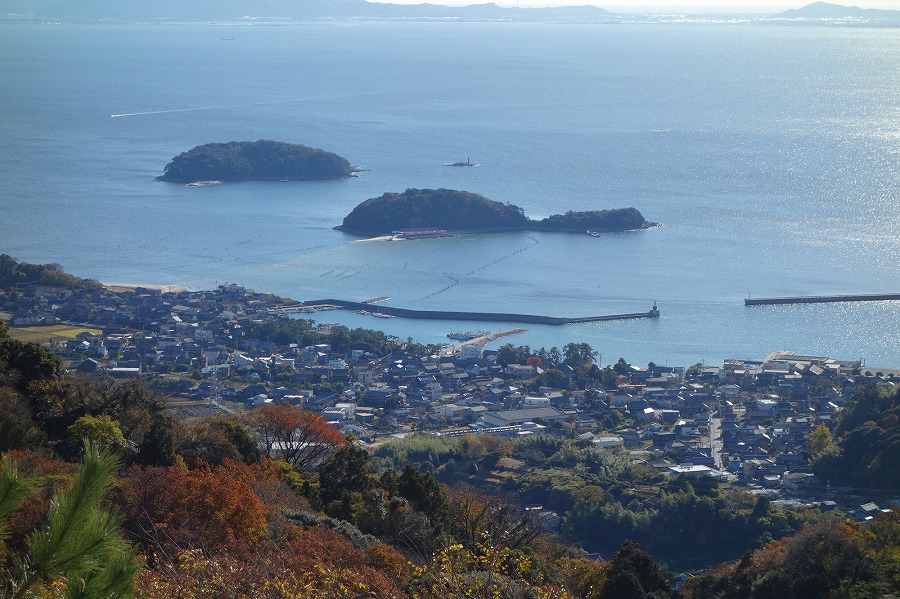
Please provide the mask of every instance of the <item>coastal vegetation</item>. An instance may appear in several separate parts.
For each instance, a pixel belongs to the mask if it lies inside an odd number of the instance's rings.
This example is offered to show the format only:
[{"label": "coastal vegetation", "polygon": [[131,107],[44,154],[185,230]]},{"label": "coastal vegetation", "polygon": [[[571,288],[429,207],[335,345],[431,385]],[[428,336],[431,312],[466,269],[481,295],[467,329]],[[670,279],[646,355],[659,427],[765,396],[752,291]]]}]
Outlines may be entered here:
[{"label": "coastal vegetation", "polygon": [[570,211],[540,220],[527,218],[522,208],[509,203],[501,203],[471,192],[445,189],[410,189],[401,193],[386,193],[379,197],[366,200],[354,208],[335,229],[361,235],[385,235],[399,230],[419,228],[436,228],[454,231],[521,231],[525,230],[578,232],[593,231],[628,231],[652,226],[636,208],[576,212]]},{"label": "coastal vegetation", "polygon": [[339,179],[352,176],[355,171],[347,160],[333,153],[302,145],[266,140],[251,142],[212,143],[198,146],[173,158],[158,180],[185,183],[216,180],[221,181],[266,180],[318,180]]},{"label": "coastal vegetation", "polygon": [[84,279],[65,273],[62,266],[54,263],[48,264],[32,264],[24,262],[19,262],[7,254],[0,254],[0,292],[15,294],[26,286],[43,285],[49,287],[57,287],[71,290],[92,289],[99,289],[102,285],[95,280]]}]

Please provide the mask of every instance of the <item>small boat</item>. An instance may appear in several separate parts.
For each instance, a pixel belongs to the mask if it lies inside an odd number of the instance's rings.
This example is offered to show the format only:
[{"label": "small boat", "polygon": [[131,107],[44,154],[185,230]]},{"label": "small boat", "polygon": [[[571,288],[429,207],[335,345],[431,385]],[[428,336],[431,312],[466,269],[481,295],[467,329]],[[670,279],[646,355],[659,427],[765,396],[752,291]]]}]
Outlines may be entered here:
[{"label": "small boat", "polygon": [[206,180],[204,181],[198,181],[190,182],[185,184],[186,187],[198,187],[210,185],[214,185],[221,184],[221,181],[215,180]]},{"label": "small boat", "polygon": [[586,233],[591,236],[594,237],[600,237],[601,234],[599,232],[590,230],[587,230]]},{"label": "small boat", "polygon": [[464,162],[457,162],[450,164],[445,165],[443,166],[454,167],[474,167],[479,165],[473,163],[472,164],[470,160],[467,156],[467,160]]}]

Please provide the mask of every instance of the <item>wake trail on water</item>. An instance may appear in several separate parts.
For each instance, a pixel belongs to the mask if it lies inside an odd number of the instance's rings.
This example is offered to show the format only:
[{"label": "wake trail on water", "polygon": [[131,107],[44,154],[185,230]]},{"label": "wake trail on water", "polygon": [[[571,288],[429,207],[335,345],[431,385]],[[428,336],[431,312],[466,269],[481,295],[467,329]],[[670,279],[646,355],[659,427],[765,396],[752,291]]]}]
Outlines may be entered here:
[{"label": "wake trail on water", "polygon": [[239,108],[296,102],[301,101],[301,99],[291,99],[287,100],[278,100],[238,104],[196,107],[182,108],[161,110],[125,113],[111,114],[109,118],[116,118],[140,116],[187,112]]}]

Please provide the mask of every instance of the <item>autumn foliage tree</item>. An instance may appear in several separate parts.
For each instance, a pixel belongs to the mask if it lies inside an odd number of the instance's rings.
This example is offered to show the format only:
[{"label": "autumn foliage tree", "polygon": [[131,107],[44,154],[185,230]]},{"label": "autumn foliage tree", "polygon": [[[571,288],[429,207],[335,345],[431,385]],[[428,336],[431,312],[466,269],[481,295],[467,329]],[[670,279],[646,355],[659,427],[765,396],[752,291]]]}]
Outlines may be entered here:
[{"label": "autumn foliage tree", "polygon": [[209,555],[199,550],[183,550],[166,566],[155,571],[144,570],[138,575],[137,586],[143,599],[219,599],[223,597],[238,599],[345,599],[349,598],[402,599],[407,598],[381,569],[389,568],[405,577],[406,563],[382,544],[369,551],[360,551],[336,534],[319,527],[301,532],[286,545],[268,548],[255,554],[251,560],[239,560],[228,554]]},{"label": "autumn foliage tree", "polygon": [[832,525],[819,525],[806,528],[795,537],[770,543],[748,554],[738,562],[723,565],[704,576],[690,579],[684,587],[685,595],[691,599],[712,599],[722,597],[738,599],[761,599],[770,597],[779,599],[822,598],[853,598],[896,597],[900,591],[900,583],[897,576],[898,552],[900,548],[900,511],[878,515],[869,525],[847,521]]},{"label": "autumn foliage tree", "polygon": [[297,406],[283,405],[264,406],[249,415],[250,423],[258,432],[263,444],[265,454],[274,459],[282,460],[301,470],[314,470],[321,466],[337,449],[344,441],[344,436],[320,416],[303,410]]},{"label": "autumn foliage tree", "polygon": [[228,549],[239,551],[251,550],[266,533],[267,513],[266,506],[247,484],[217,467],[203,465],[190,471],[177,467],[132,467],[126,472],[122,485],[120,500],[125,516],[125,528],[133,539],[142,545],[151,564],[159,554],[167,554],[179,548],[201,548],[207,550]]}]

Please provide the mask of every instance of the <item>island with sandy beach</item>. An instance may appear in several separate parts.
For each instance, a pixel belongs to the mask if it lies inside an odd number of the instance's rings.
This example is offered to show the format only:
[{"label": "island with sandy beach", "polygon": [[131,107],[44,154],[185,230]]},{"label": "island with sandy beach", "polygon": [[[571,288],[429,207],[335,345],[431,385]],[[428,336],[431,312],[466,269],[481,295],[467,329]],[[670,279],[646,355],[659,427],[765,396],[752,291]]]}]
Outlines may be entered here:
[{"label": "island with sandy beach", "polygon": [[644,229],[657,225],[646,220],[640,212],[633,207],[608,210],[568,212],[537,220],[527,217],[522,208],[509,203],[501,203],[471,192],[445,189],[408,189],[402,193],[386,193],[380,197],[367,200],[356,206],[335,229],[349,233],[367,236],[389,235],[399,231],[427,228],[452,232],[551,231],[582,233],[618,232]]},{"label": "island with sandy beach", "polygon": [[156,180],[190,184],[195,184],[199,182],[242,181],[250,180],[267,181],[331,180],[352,177],[359,169],[354,168],[345,158],[331,152],[303,145],[267,140],[259,140],[254,142],[245,141],[241,142],[213,143],[198,146],[173,158],[164,168],[164,173]]}]

